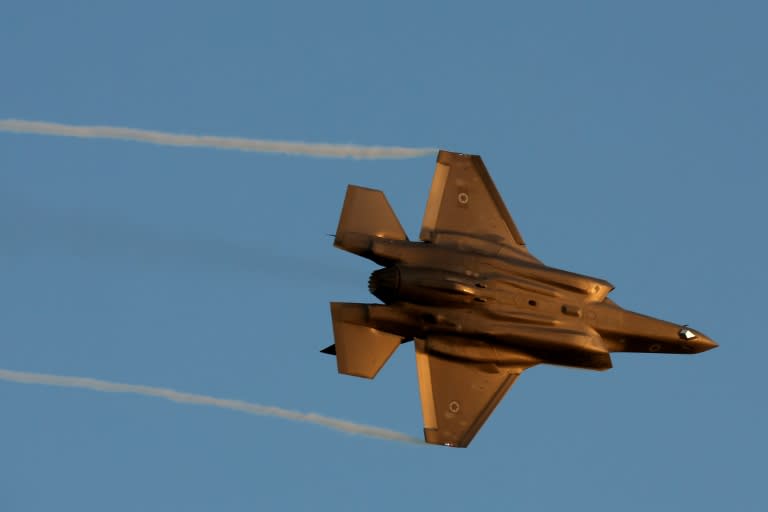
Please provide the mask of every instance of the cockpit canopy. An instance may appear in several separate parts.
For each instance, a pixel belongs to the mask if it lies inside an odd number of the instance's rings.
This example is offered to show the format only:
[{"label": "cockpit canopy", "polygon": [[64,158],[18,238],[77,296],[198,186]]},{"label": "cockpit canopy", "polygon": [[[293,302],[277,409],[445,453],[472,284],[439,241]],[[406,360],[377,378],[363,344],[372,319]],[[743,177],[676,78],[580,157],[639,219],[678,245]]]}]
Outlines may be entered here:
[{"label": "cockpit canopy", "polygon": [[678,333],[680,339],[688,341],[688,340],[692,340],[696,338],[697,336],[695,332],[694,332],[686,326],[683,326]]}]

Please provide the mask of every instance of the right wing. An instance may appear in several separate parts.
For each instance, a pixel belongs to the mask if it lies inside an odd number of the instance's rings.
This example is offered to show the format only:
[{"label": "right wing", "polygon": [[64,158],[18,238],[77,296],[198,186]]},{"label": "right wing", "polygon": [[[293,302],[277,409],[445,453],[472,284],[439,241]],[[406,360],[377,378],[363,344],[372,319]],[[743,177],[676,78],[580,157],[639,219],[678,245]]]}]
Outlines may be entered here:
[{"label": "right wing", "polygon": [[495,245],[497,251],[500,245],[518,257],[535,262],[539,261],[529,254],[522,237],[510,215],[480,156],[440,151],[437,158],[437,162],[420,235],[421,240],[436,244],[486,246],[490,243]]},{"label": "right wing", "polygon": [[425,442],[463,448],[468,445],[523,370],[531,366],[530,360],[522,357],[519,365],[505,363],[504,367],[498,367],[493,364],[479,364],[450,358],[430,352],[430,340],[415,339],[418,376],[424,423]]}]

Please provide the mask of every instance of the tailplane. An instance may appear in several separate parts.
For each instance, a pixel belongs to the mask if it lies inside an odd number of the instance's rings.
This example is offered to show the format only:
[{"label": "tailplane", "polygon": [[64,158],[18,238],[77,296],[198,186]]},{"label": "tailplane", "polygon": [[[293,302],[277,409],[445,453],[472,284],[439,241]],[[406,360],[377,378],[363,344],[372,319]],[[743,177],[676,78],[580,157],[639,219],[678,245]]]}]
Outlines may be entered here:
[{"label": "tailplane", "polygon": [[323,350],[323,353],[336,354],[338,373],[373,379],[379,371],[398,347],[403,339],[399,336],[375,329],[366,325],[368,306],[364,304],[346,303],[337,303],[333,302],[331,307],[335,344]]},{"label": "tailplane", "polygon": [[383,238],[391,240],[407,240],[407,236],[399,221],[382,191],[357,186],[349,185],[347,191],[334,242],[335,246],[353,253],[364,256],[368,254],[373,238]]}]

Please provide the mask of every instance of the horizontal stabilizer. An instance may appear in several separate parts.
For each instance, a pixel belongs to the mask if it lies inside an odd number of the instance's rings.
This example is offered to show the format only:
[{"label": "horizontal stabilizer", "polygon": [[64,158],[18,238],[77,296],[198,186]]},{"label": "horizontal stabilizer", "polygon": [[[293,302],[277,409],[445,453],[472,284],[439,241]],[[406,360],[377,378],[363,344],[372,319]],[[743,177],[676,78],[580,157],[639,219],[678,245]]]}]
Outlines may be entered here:
[{"label": "horizontal stabilizer", "polygon": [[[373,379],[401,342],[401,337],[372,328],[367,325],[367,305],[351,303],[331,303],[331,310],[335,342],[334,349],[337,360],[337,366],[339,373]],[[322,352],[328,353],[333,348],[329,347]]]},{"label": "horizontal stabilizer", "polygon": [[321,354],[322,353],[330,355],[336,355],[336,348],[335,344],[333,344],[321,350]]},{"label": "horizontal stabilizer", "polygon": [[356,186],[348,185],[344,203],[336,233],[334,245],[338,247],[356,254],[364,255],[370,247],[370,241],[374,238],[383,238],[393,240],[407,240],[407,236],[399,221],[382,191]]}]

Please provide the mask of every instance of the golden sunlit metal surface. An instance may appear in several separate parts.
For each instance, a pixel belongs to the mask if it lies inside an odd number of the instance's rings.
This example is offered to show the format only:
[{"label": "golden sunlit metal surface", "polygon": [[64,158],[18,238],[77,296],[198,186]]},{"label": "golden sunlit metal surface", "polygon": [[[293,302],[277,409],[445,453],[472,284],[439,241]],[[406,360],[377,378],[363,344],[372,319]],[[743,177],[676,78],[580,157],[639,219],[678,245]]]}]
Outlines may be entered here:
[{"label": "golden sunlit metal surface", "polygon": [[612,368],[610,352],[694,354],[718,347],[714,341],[685,325],[671,323],[623,309],[606,296],[614,287],[605,280],[548,267],[530,253],[479,156],[440,151],[418,243],[409,240],[382,191],[349,185],[333,245],[366,258],[384,267],[371,274],[368,288],[383,304],[331,303],[335,344],[322,351],[336,356],[338,372],[372,379],[401,344],[415,339],[417,366],[426,441],[433,444],[466,448],[521,372],[539,363],[599,370]]}]

